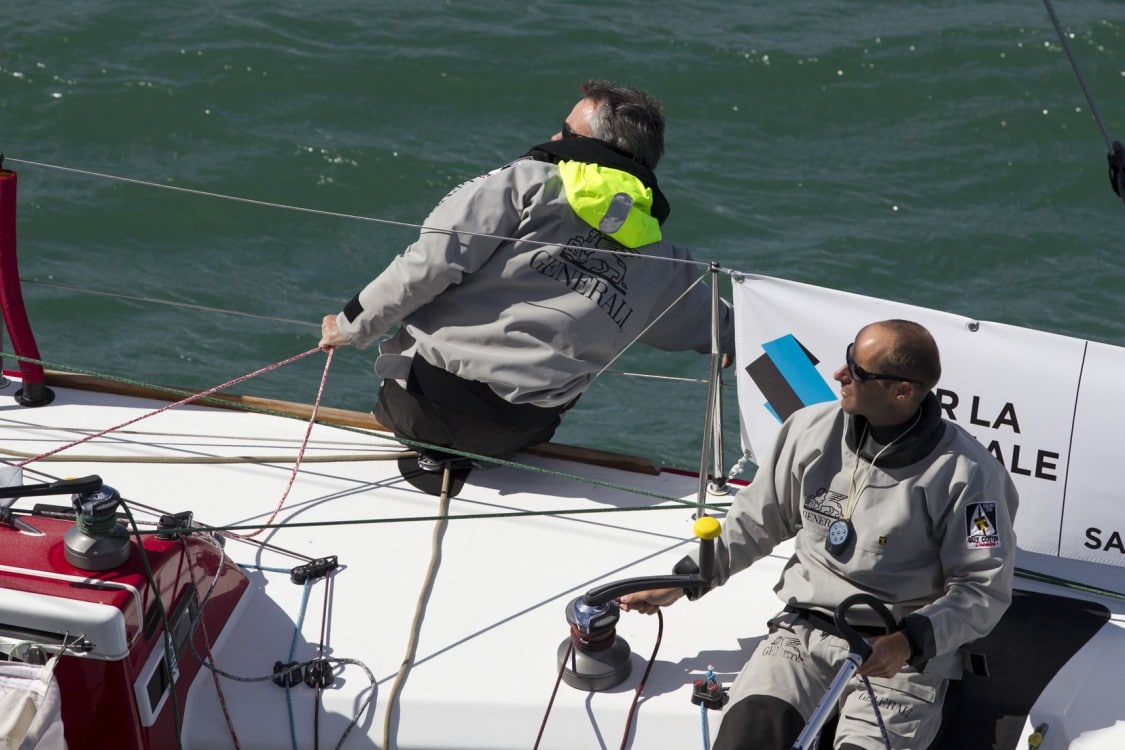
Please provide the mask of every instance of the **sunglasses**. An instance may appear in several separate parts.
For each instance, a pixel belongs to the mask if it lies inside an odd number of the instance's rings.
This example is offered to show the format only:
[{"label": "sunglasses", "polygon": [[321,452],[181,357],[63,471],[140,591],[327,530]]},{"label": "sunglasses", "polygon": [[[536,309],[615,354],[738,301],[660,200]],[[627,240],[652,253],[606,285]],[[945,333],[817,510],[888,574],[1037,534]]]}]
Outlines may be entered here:
[{"label": "sunglasses", "polygon": [[582,136],[574,131],[568,123],[564,120],[560,131],[562,139],[568,139],[582,137]]},{"label": "sunglasses", "polygon": [[850,343],[847,347],[845,360],[850,377],[855,381],[859,382],[877,380],[885,380],[914,383],[920,386],[924,385],[921,382],[915,379],[898,376],[872,373],[859,366],[853,359],[851,355],[854,343]]}]

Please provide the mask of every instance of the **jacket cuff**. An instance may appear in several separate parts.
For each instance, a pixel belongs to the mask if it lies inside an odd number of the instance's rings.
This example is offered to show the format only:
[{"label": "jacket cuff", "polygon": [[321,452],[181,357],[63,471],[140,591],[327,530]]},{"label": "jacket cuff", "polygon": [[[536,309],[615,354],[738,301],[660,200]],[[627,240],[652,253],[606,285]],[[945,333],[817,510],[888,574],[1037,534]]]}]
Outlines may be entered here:
[{"label": "jacket cuff", "polygon": [[357,294],[345,305],[343,313],[349,323],[354,323],[356,319],[362,314],[364,309],[360,300],[359,294]]},{"label": "jacket cuff", "polygon": [[909,614],[902,620],[902,629],[911,645],[911,656],[908,663],[919,671],[923,671],[926,665],[936,654],[936,645],[932,625],[929,619],[923,615],[915,614]]}]

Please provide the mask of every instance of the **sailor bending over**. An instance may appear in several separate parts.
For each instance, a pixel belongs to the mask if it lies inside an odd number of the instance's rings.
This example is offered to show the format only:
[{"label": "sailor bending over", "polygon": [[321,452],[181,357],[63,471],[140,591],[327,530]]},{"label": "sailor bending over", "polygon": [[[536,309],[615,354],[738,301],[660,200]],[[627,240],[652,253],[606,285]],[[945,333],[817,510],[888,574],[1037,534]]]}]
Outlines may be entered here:
[{"label": "sailor bending over", "polygon": [[[694,286],[702,270],[690,261],[689,252],[664,240],[662,225],[670,210],[652,172],[663,152],[664,121],[659,102],[640,90],[589,80],[579,87],[583,96],[549,142],[536,146],[523,158],[457,187],[431,212],[419,237],[339,312],[323,318],[321,346],[369,346],[400,322],[403,327],[381,346],[375,370],[383,379],[374,413],[378,420],[408,440],[501,458],[549,438],[594,376],[635,339],[665,350],[711,350],[710,292],[705,285]],[[725,354],[733,351],[733,316],[727,304],[721,305],[721,338]],[[441,453],[420,458],[422,468],[441,469]]]}]

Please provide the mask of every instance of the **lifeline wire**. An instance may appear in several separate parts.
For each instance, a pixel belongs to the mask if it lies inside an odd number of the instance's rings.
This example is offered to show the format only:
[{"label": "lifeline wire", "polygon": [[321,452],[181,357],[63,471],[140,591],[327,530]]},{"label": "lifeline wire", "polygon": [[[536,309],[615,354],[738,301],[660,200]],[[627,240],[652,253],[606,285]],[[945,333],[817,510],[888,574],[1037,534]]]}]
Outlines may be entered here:
[{"label": "lifeline wire", "polygon": [[228,387],[232,386],[311,355],[321,350],[317,347],[305,352],[265,367],[199,393],[191,395],[181,400],[101,431],[16,464],[16,466],[21,468],[35,461],[44,459],[76,446],[103,436],[122,428],[136,423],[142,420],[211,395]]},{"label": "lifeline wire", "polygon": [[122,293],[76,287],[62,284],[32,280],[25,280],[21,278],[21,284],[42,286],[110,298],[170,306],[198,311],[218,313],[274,322],[285,323],[320,329],[320,324],[311,322],[273,316],[260,315],[227,309],[156,298],[127,295]]},{"label": "lifeline wire", "polygon": [[[203,392],[189,395],[180,401],[116,426],[90,435],[14,465],[22,468],[35,461],[41,461],[68,449],[100,437],[172,408],[206,398],[218,391],[314,353],[320,349],[312,350],[263,368]],[[489,461],[497,465],[528,471],[555,478],[582,482],[592,486],[615,490],[675,503],[694,506],[695,502],[618,483],[610,482],[462,451],[449,451],[465,457]],[[458,518],[489,518],[528,515],[561,515],[608,512],[625,512],[635,510],[647,510],[651,508],[620,508],[577,509],[572,511],[531,511],[500,514],[478,514],[458,516]],[[431,517],[412,517],[400,519],[370,519],[359,521],[300,522],[277,525],[296,528],[309,526],[431,520]],[[249,530],[272,527],[273,524],[213,526],[207,528],[213,531]],[[238,403],[238,408],[245,411],[293,418],[295,415]],[[371,435],[370,430],[336,424],[337,429]],[[57,364],[16,355],[17,359],[57,368]],[[707,509],[724,510],[730,503],[707,504]],[[426,447],[439,447],[404,439],[400,441],[404,443]],[[144,384],[118,378],[106,378],[136,385]],[[71,372],[106,377],[93,373],[71,369]],[[182,394],[183,390],[163,388],[169,393]],[[402,457],[396,453],[392,458]]]},{"label": "lifeline wire", "polygon": [[[425,604],[440,561],[440,542],[448,523],[449,483],[449,473],[447,468],[443,484],[442,503],[439,513],[439,523],[435,526],[434,535],[434,542],[435,546],[427,581],[424,589],[420,597],[414,625],[411,634],[411,640],[407,654],[394,686],[386,718],[384,740],[384,747],[391,748],[390,735],[393,709],[397,695],[408,674],[417,646],[417,641],[425,608]],[[42,460],[75,446],[98,438],[148,417],[208,396],[218,391],[257,375],[309,355],[318,350],[318,348],[255,372],[243,377],[201,393],[192,395],[180,401],[117,426],[89,436],[36,457],[30,458],[18,465],[21,467],[37,460]],[[334,350],[330,349],[328,353],[328,359],[322,379],[313,412],[301,451],[297,458],[291,477],[282,497],[266,525],[256,527],[257,531],[253,534],[241,538],[248,538],[254,536],[268,526],[273,526],[272,522],[281,508],[293,485],[312,427],[316,420],[316,416],[332,356]],[[212,197],[220,198],[261,205],[272,205],[257,201],[220,195],[207,192],[151,183],[146,183],[136,180],[116,177],[66,168],[30,162],[21,162],[38,166],[49,167],[77,173],[111,178],[133,183]],[[636,691],[628,716],[621,747],[627,746],[632,726],[633,717],[641,694],[652,668],[660,642],[661,635],[658,634],[655,648],[644,675]],[[416,227],[422,230],[453,232],[450,230],[429,228],[424,226],[374,219],[365,219],[379,223]],[[286,693],[289,704],[291,738],[296,749],[295,725],[293,724],[292,705],[289,699],[289,689]],[[208,667],[214,678],[219,674],[227,675],[216,668],[209,658],[200,658],[201,662]],[[220,689],[220,702],[224,704],[224,713],[236,747],[238,743],[237,737],[234,733],[229,714],[225,710],[225,703]],[[467,234],[503,240],[513,240],[509,238],[477,233],[459,232],[459,234]],[[178,714],[175,718],[177,744],[182,746]],[[305,595],[302,600],[301,615],[299,619],[303,620],[309,587],[306,585]],[[130,512],[129,516],[139,543],[141,538],[139,529]],[[143,555],[146,569],[151,583],[154,583],[151,569],[148,565],[147,555]],[[161,616],[167,628],[167,614],[160,602]],[[310,211],[296,206],[275,206],[300,211]],[[214,581],[207,594],[204,598],[204,604],[214,589]],[[680,299],[676,299],[661,315],[665,315]],[[661,260],[670,260],[674,262],[682,262],[693,263],[693,261],[661,258]],[[608,370],[609,364],[595,375],[595,379]],[[341,214],[334,214],[330,212],[314,211],[324,215],[345,216]],[[174,685],[172,691],[173,704],[177,703]],[[165,638],[165,648],[166,652],[171,648],[170,644]],[[692,285],[692,288],[702,282],[703,276]],[[661,616],[660,621],[660,633],[662,633],[663,624]],[[200,625],[202,619],[201,614],[195,625]],[[166,658],[171,661],[172,657],[170,653],[166,653]],[[556,243],[533,243],[543,245],[552,245]],[[629,253],[634,257],[649,257],[639,256],[635,253]],[[209,639],[204,631],[205,642]],[[364,218],[352,216],[346,218]],[[347,731],[341,741],[347,737]],[[12,159],[20,163],[22,160]],[[209,652],[211,647],[207,643]],[[232,533],[232,536],[240,537]]]},{"label": "lifeline wire", "polygon": [[[227,195],[219,193],[158,183],[80,169],[21,159],[4,155],[5,160],[26,165],[112,180],[148,187],[260,206],[294,211],[329,217],[363,221],[384,225],[409,228],[427,232],[436,232],[454,235],[461,235],[513,242],[521,242],[542,247],[557,247],[560,243],[509,237],[502,235],[451,229],[408,222],[356,215]],[[633,258],[646,258],[690,265],[709,265],[698,261],[647,255],[631,251],[620,251],[601,249],[602,252],[623,255]]]}]

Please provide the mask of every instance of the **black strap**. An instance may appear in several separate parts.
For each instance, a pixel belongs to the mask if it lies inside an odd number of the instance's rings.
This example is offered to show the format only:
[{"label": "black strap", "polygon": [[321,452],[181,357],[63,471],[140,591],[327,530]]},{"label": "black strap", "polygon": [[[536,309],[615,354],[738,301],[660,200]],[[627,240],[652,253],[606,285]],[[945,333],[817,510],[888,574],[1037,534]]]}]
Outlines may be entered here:
[{"label": "black strap", "polygon": [[1109,178],[1114,192],[1125,201],[1125,146],[1119,141],[1113,141],[1113,151],[1107,155],[1107,159],[1109,166]]},{"label": "black strap", "polygon": [[[788,604],[784,610],[795,614],[809,625],[837,637],[844,638],[844,636],[837,627],[834,619],[830,616],[815,610],[796,607]],[[854,630],[864,635],[885,635],[886,631],[883,627],[851,626]]]}]

